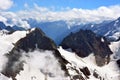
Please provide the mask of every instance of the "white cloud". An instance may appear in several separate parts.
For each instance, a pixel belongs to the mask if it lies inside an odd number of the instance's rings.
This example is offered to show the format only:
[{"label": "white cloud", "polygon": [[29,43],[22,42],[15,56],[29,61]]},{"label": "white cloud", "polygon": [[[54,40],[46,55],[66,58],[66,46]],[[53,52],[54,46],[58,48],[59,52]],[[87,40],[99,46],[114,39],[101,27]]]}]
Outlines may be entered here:
[{"label": "white cloud", "polygon": [[2,16],[0,16],[0,21],[5,22],[8,20]]},{"label": "white cloud", "polygon": [[17,80],[31,80],[31,77],[35,76],[36,80],[39,79],[39,80],[43,80],[45,79],[45,75],[50,73],[51,73],[52,76],[53,76],[55,77],[51,77],[48,75],[48,80],[68,80],[64,75],[64,71],[62,70],[61,69],[60,65],[58,61],[59,60],[55,58],[53,54],[53,52],[49,51],[42,51],[44,52],[37,50],[33,51],[35,52],[31,52],[27,53],[28,57],[27,55],[26,57],[26,53],[23,53],[23,55],[21,59],[20,60],[20,61],[24,61],[25,62],[24,66],[24,70],[22,71],[16,76]]},{"label": "white cloud", "polygon": [[22,27],[26,29],[30,28],[30,26],[27,21],[21,19],[16,13],[10,12],[0,12],[1,17],[0,15],[0,21],[2,21],[8,26],[12,26],[17,25],[18,27]]},{"label": "white cloud", "polygon": [[0,10],[6,10],[10,8],[13,4],[13,1],[11,0],[0,0]]},{"label": "white cloud", "polygon": [[29,8],[29,6],[26,2],[24,5],[25,8]]},{"label": "white cloud", "polygon": [[69,21],[71,20],[75,20],[79,21],[83,23],[88,22],[97,22],[106,20],[115,19],[119,17],[120,17],[120,5],[116,5],[107,7],[103,6],[96,9],[91,10],[87,9],[79,9],[75,8],[71,9],[67,9],[66,12],[62,7],[63,11],[53,11],[47,8],[41,7],[39,7],[39,6],[35,4],[35,8],[30,10],[20,11],[16,13],[20,16],[20,17],[24,19],[24,18],[26,19],[31,18],[35,19],[39,21],[52,21],[61,20],[65,20]]},{"label": "white cloud", "polygon": [[[30,8],[25,9],[27,10],[23,10],[16,12],[0,12],[0,21],[2,21],[2,20],[7,23],[8,19],[10,21],[9,25],[17,25],[22,27],[29,28],[30,26],[27,22],[26,20],[30,18],[31,18],[38,21],[38,22],[41,21],[55,21],[62,20],[67,21],[68,24],[86,23],[91,22],[101,22],[105,20],[109,20],[118,19],[116,18],[120,17],[120,5],[109,6],[109,7],[102,6],[96,9],[91,10],[87,9],[82,9],[72,8],[74,9],[67,8],[63,9],[62,7],[61,11],[55,11],[54,9],[43,7],[41,7],[36,4],[34,4],[34,8],[30,9]],[[25,4],[26,7],[30,5],[26,4]]]}]

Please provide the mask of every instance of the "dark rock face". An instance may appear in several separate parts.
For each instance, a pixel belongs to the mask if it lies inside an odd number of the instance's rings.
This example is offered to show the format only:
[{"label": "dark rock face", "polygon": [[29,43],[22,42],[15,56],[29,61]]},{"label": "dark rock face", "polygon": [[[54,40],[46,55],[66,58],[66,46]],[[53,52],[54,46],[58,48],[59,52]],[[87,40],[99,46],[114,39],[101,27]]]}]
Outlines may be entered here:
[{"label": "dark rock face", "polygon": [[58,59],[61,66],[62,70],[66,71],[66,75],[67,73],[67,72],[65,64],[69,63],[61,56],[61,55],[57,49],[57,47],[53,41],[49,38],[45,36],[45,35],[40,29],[36,28],[35,30],[30,32],[30,33],[26,35],[27,36],[21,39],[16,43],[14,48],[12,50],[7,56],[8,58],[8,62],[5,68],[2,72],[2,74],[3,74],[8,77],[12,77],[13,80],[17,80],[15,79],[16,75],[21,71],[19,70],[23,70],[23,65],[24,61],[20,61],[20,59],[22,56],[21,50],[26,52],[26,56],[27,54],[27,52],[32,51],[34,51],[36,48],[42,50],[49,50],[53,51],[54,56]]},{"label": "dark rock face", "polygon": [[101,40],[102,37],[96,35],[96,34],[89,30],[80,30],[79,32],[73,33],[72,33],[65,38],[64,39],[61,44],[61,45],[64,49],[71,48],[77,55],[81,57],[85,57],[92,53],[94,53],[96,60],[96,62],[98,66],[102,66],[106,64],[104,63],[108,63],[110,58],[109,55],[113,53],[112,52],[108,46],[109,42],[103,37],[103,39],[104,41]]},{"label": "dark rock face", "polygon": [[94,72],[93,75],[95,78],[99,78],[99,74],[96,72]]},{"label": "dark rock face", "polygon": [[117,59],[117,63],[120,68],[120,58],[118,61]]},{"label": "dark rock face", "polygon": [[82,75],[74,75],[72,80],[85,80]]},{"label": "dark rock face", "polygon": [[120,41],[120,36],[119,38],[115,41]]},{"label": "dark rock face", "polygon": [[104,78],[100,76],[98,72],[95,70],[94,69],[93,75],[94,77],[100,80],[106,80]]},{"label": "dark rock face", "polygon": [[88,78],[90,77],[87,77],[91,75],[91,74],[88,68],[86,67],[82,68],[84,69],[80,69],[81,72]]},{"label": "dark rock face", "polygon": [[57,47],[55,43],[43,33],[40,29],[36,28],[36,29],[28,34],[26,34],[26,37],[21,39],[16,43],[14,48],[13,51],[16,50],[18,51],[23,50],[27,52],[29,51],[29,49],[33,50],[37,48],[39,49],[48,50],[52,50],[57,49]]}]

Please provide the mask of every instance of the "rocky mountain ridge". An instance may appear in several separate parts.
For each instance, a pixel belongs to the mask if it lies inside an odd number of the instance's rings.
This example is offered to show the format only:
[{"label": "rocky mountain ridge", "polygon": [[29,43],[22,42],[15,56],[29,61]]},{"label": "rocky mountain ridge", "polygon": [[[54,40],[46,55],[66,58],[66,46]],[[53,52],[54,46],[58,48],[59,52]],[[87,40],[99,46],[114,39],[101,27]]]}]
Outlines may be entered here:
[{"label": "rocky mountain ridge", "polygon": [[93,53],[95,56],[97,65],[100,66],[102,66],[106,64],[107,63],[109,63],[110,56],[112,53],[112,52],[109,47],[108,48],[109,43],[106,39],[105,37],[97,36],[96,34],[89,30],[80,30],[79,32],[73,33],[72,33],[65,38],[64,39],[61,44],[61,46],[65,49],[70,49],[68,48],[72,49],[72,51],[76,53],[78,56],[82,57],[86,57],[90,54]]},{"label": "rocky mountain ridge", "polygon": [[[10,51],[11,52],[5,55],[8,57],[8,61],[6,67],[2,70],[2,74],[3,74],[8,77],[11,77],[12,79],[13,80],[17,80],[16,77],[21,71],[24,71],[24,67],[23,69],[24,64],[22,63],[27,63],[23,61],[19,61],[22,56],[22,52],[26,51],[25,52],[27,53],[25,54],[28,58],[30,56],[26,54],[28,53],[28,52],[32,52],[37,48],[43,51],[45,50],[49,50],[53,52],[53,55],[57,58],[60,65],[61,65],[61,69],[66,73],[63,75],[70,78],[67,80],[77,80],[75,79],[83,80],[87,80],[85,79],[89,80],[90,76],[92,76],[97,79],[100,80],[105,78],[101,76],[98,72],[94,71],[93,70],[94,74],[90,71],[90,68],[86,66],[82,67],[78,67],[61,55],[61,54],[58,50],[56,44],[49,38],[45,35],[46,34],[39,29],[37,28],[33,30],[31,31],[32,30],[28,30],[27,34],[26,32],[26,37],[21,38],[20,40],[13,44],[14,46],[14,48]],[[83,30],[81,33],[86,34],[88,36]],[[76,74],[71,74],[71,71],[75,73]],[[15,65],[16,63],[16,65],[13,70],[13,66]],[[93,32],[88,31],[88,33],[92,33]],[[93,36],[96,34],[94,34],[93,33],[91,39]],[[51,74],[48,74],[48,76],[51,76]],[[91,35],[91,34],[88,34],[90,35]],[[103,44],[105,44],[104,42]],[[83,54],[84,56],[84,53]]]},{"label": "rocky mountain ridge", "polygon": [[[51,62],[58,61],[58,63],[54,65],[60,64],[59,65],[60,69],[61,68],[60,72],[63,71],[64,73],[64,77],[68,80],[77,80],[75,79],[84,80],[116,80],[120,78],[119,75],[119,71],[118,69],[118,74],[113,70],[117,70],[116,62],[117,60],[118,67],[120,63],[119,58],[115,59],[110,58],[115,54],[118,55],[119,51],[117,53],[112,50],[111,52],[111,49],[115,47],[112,43],[119,45],[117,42],[119,42],[119,25],[120,17],[116,20],[99,24],[91,24],[81,25],[77,25],[77,27],[71,26],[68,28],[67,24],[63,21],[51,22],[39,24],[41,25],[36,25],[36,27],[40,27],[41,29],[38,28],[26,30],[26,32],[25,37],[22,37],[21,39],[14,43],[12,43],[13,49],[6,54],[5,52],[5,56],[7,56],[8,60],[8,61],[5,66],[5,68],[0,72],[4,75],[13,79],[11,80],[22,80],[17,78],[18,75],[22,76],[21,75],[22,70],[24,73],[25,69],[24,66],[29,63],[25,60],[20,61],[24,54],[22,53],[25,53],[26,58],[30,58],[30,55],[35,52],[37,48],[38,50],[37,54],[38,53],[45,53],[46,50],[51,51],[55,58],[56,59]],[[8,31],[12,34],[8,34],[5,36],[7,36],[11,35],[18,30],[24,30],[21,28],[16,26],[12,27],[8,26],[7,27],[2,23],[0,23],[4,26],[0,27],[1,31],[4,29]],[[93,68],[89,67],[91,66],[86,65],[87,61],[85,64],[84,58],[88,58],[91,54],[94,54],[92,58],[90,60],[95,58],[95,62],[97,63],[97,67]],[[54,70],[46,74],[42,69],[38,69],[40,74],[41,73],[49,78],[52,78],[49,80],[55,80]],[[110,64],[114,64],[114,69],[110,67],[111,71],[114,71],[115,77],[112,75],[108,73],[103,71],[103,75],[98,72],[101,72],[98,67],[100,66],[101,69],[107,69],[109,72],[109,65],[112,65]],[[62,50],[60,53],[58,46],[57,46],[59,43],[65,50],[66,51]],[[52,60],[50,59],[54,57],[48,57],[49,56],[48,54],[47,58],[45,56],[45,60]],[[65,53],[71,52],[69,49],[72,49],[72,54],[69,56]],[[107,38],[105,37],[110,37],[111,41],[113,41],[114,42],[109,42]],[[74,60],[65,57],[71,57],[72,58],[73,58],[74,54],[75,56]],[[108,44],[109,45],[113,45],[113,47],[109,48]],[[103,35],[102,37],[98,35],[99,33]],[[108,66],[108,68],[104,68],[104,66]],[[105,25],[109,27],[106,29]],[[5,42],[6,45],[9,42]],[[0,36],[4,36],[6,35],[0,35]],[[32,80],[32,78],[34,77],[30,76]],[[45,62],[43,61],[42,65]],[[77,58],[77,61],[73,61],[76,60]],[[109,34],[106,33],[110,32],[109,33]],[[117,38],[114,37],[118,36],[117,37]],[[62,41],[61,45],[60,43]],[[12,46],[9,46],[8,48]],[[40,64],[39,61],[38,64]],[[77,63],[81,62],[80,63],[80,64]],[[79,30],[82,29],[84,30]],[[115,38],[116,40],[113,39]],[[15,67],[13,66],[16,65]],[[108,77],[111,76],[113,77]]]}]

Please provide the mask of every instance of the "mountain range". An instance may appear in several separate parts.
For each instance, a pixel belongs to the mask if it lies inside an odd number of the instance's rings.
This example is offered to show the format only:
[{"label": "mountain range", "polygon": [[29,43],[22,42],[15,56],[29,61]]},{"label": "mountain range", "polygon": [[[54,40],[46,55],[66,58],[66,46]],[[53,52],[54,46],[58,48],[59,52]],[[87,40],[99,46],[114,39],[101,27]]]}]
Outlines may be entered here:
[{"label": "mountain range", "polygon": [[94,23],[82,24],[70,25],[65,21],[42,22],[38,22],[29,18],[28,23],[32,26],[31,28],[27,30],[22,27],[16,26],[17,25],[11,26],[7,26],[2,22],[0,22],[0,40],[1,44],[0,49],[0,57],[1,61],[0,68],[0,80],[119,80],[120,78],[120,24],[120,18],[118,18],[118,19],[110,21],[105,21],[101,23]]},{"label": "mountain range", "polygon": [[[63,39],[64,38],[69,34],[72,32],[80,31],[78,30],[81,29],[86,30],[91,30],[97,34],[100,35],[108,37],[108,39],[112,41],[113,39],[113,41],[118,39],[120,36],[120,16],[118,19],[110,21],[108,20],[109,21],[104,21],[100,23],[95,23],[81,24],[77,24],[77,23],[73,25],[68,25],[70,24],[66,21],[64,21],[60,20],[62,21],[43,22],[39,22],[35,20],[31,19],[29,19],[27,20],[29,25],[31,26],[31,28],[37,27],[42,29],[45,34],[55,41],[55,43],[59,45]],[[14,25],[15,26],[4,26],[6,25],[2,22],[0,22],[0,29],[5,29],[9,31],[24,30],[25,30],[25,28]]]}]

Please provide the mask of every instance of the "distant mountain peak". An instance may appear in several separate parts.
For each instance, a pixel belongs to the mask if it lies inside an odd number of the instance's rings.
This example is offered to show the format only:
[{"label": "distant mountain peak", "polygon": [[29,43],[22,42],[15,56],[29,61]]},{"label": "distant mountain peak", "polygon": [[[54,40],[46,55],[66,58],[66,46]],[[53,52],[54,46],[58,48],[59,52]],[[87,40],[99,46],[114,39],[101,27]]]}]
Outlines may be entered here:
[{"label": "distant mountain peak", "polygon": [[5,27],[6,29],[6,25],[2,22],[0,22],[0,30],[4,29]]}]

